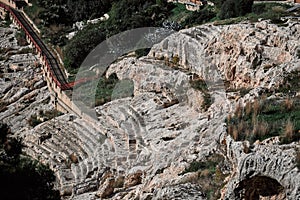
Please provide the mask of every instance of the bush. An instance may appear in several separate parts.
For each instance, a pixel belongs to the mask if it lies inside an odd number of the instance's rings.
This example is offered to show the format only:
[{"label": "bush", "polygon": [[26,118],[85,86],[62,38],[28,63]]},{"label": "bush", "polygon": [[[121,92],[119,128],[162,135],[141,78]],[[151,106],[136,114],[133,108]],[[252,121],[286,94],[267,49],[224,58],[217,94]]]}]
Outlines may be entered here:
[{"label": "bush", "polygon": [[28,120],[28,124],[33,127],[34,127],[44,122],[52,119],[61,115],[62,113],[58,112],[60,111],[54,110],[50,110],[48,111],[43,112],[41,111],[37,114],[39,115],[35,114],[31,115],[29,119]]},{"label": "bush", "polygon": [[208,109],[211,105],[213,103],[212,98],[209,92],[209,90],[205,81],[199,77],[192,80],[190,80],[191,87],[202,92],[203,94],[204,101],[202,105],[202,109],[205,111],[209,110]]},{"label": "bush", "polygon": [[145,48],[143,49],[139,49],[135,51],[136,57],[139,58],[143,56],[147,56],[151,49],[152,48]]},{"label": "bush", "polygon": [[29,45],[28,44],[28,43],[26,39],[26,35],[24,31],[22,29],[17,33],[16,37],[18,44],[18,45],[23,46]]},{"label": "bush", "polygon": [[197,183],[202,187],[203,191],[207,195],[208,199],[217,199],[221,197],[220,191],[224,184],[225,177],[228,175],[222,172],[222,171],[224,164],[225,160],[223,156],[218,154],[213,154],[209,156],[205,162],[200,162],[196,161],[192,162],[188,168],[181,174],[183,174],[191,172],[197,172],[198,176],[196,180],[194,179],[190,181]]},{"label": "bush", "polygon": [[28,121],[28,124],[33,127],[34,127],[42,123],[42,121],[38,119],[37,115],[35,114],[33,115],[31,115]]}]

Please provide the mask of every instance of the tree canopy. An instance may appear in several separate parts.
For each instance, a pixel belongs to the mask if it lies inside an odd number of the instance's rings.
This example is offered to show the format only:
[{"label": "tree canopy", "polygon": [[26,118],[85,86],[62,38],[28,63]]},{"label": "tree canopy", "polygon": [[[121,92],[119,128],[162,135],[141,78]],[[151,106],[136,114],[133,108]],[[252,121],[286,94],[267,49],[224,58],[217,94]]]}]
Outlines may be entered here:
[{"label": "tree canopy", "polygon": [[54,185],[55,177],[52,171],[46,166],[26,156],[21,154],[23,145],[21,140],[12,136],[9,127],[5,124],[0,122],[0,131],[1,135],[0,140],[0,173],[1,195],[1,199],[10,200],[22,199],[23,200],[59,200],[60,196],[59,192],[53,189]]}]

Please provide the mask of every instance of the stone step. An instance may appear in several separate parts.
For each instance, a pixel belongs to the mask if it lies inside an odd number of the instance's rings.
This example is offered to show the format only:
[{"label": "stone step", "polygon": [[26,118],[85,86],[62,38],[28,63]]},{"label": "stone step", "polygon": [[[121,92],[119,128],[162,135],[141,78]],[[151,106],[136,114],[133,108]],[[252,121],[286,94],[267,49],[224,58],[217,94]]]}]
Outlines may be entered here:
[{"label": "stone step", "polygon": [[84,148],[88,154],[90,156],[94,154],[94,150],[97,145],[98,145],[97,140],[98,142],[97,138],[90,138],[90,134],[85,131],[87,131],[84,127],[77,123],[73,123],[75,124],[75,128],[78,135],[78,139],[79,137],[82,143]]},{"label": "stone step", "polygon": [[63,168],[65,169],[61,169],[56,172],[57,176],[58,179],[61,186],[62,187],[67,185],[71,185],[75,184],[75,178],[73,174],[71,169]]},{"label": "stone step", "polygon": [[54,138],[52,139],[47,141],[42,143],[42,144],[39,145],[42,147],[44,147],[48,149],[51,149],[52,152],[56,152],[56,153],[61,155],[62,156],[66,159],[69,157],[69,154],[66,149],[65,151],[63,144],[62,146],[62,143],[58,143],[60,142]]},{"label": "stone step", "polygon": [[81,145],[81,141],[78,137],[78,135],[71,130],[71,127],[65,127],[57,134],[52,134],[54,135],[59,139],[57,140],[63,141],[67,141],[67,142],[72,150],[72,151],[77,152],[82,152],[87,155],[87,154],[84,149]]},{"label": "stone step", "polygon": [[73,153],[75,153],[79,160],[81,160],[85,159],[88,155],[81,146],[79,140],[76,144],[69,140],[56,138],[56,136],[53,136],[52,140],[55,145],[60,146],[63,151],[68,155],[68,157]]},{"label": "stone step", "polygon": [[44,163],[48,163],[51,168],[55,168],[60,165],[63,161],[63,159],[62,157],[54,156],[53,152],[49,151],[49,149],[41,147],[40,146],[28,141],[26,144],[28,147],[29,148],[24,148],[26,153],[32,157],[43,162]]},{"label": "stone step", "polygon": [[76,183],[79,183],[81,179],[81,175],[80,177],[81,171],[79,170],[81,170],[78,163],[76,164],[72,164],[71,167],[72,172],[74,176],[74,179]]}]

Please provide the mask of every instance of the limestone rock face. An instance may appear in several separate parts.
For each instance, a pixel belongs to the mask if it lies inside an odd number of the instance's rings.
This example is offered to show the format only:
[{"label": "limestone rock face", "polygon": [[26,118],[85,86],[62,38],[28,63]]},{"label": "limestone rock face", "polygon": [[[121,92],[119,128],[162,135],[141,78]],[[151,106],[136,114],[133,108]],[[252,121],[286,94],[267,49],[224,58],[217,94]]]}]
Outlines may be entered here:
[{"label": "limestone rock face", "polygon": [[[51,110],[53,107],[50,103],[50,94],[47,89],[45,80],[44,82],[41,68],[36,65],[37,56],[31,53],[19,53],[24,49],[33,49],[29,46],[24,46],[22,47],[18,46],[15,36],[17,29],[13,26],[10,28],[0,28],[0,34],[1,42],[0,47],[3,51],[0,55],[1,59],[0,60],[0,100],[2,105],[7,105],[2,107],[0,114],[0,120],[8,124],[13,132],[21,131],[31,129],[28,123],[28,121],[32,115],[36,114],[41,111]],[[10,67],[17,66],[18,70]]]},{"label": "limestone rock face", "polygon": [[[289,199],[296,199],[300,198],[299,190],[300,176],[299,170],[295,166],[295,145],[289,145],[285,146],[257,144],[250,153],[244,153],[243,148],[236,148],[237,142],[233,142],[231,138],[227,137],[227,154],[236,167],[234,171],[235,176],[231,179],[226,187],[226,191],[223,198],[228,199],[242,199],[242,190],[254,191],[262,189],[263,190],[260,195],[264,195],[263,191],[270,191],[270,194],[265,196],[275,196],[278,200],[280,196]],[[250,181],[246,183],[246,180],[256,180],[256,184]],[[271,189],[273,185],[276,185],[275,189]],[[279,188],[276,184],[278,184]]]},{"label": "limestone rock face", "polygon": [[124,182],[126,188],[138,185],[139,184],[141,184],[142,180],[142,175],[143,175],[142,171],[137,171],[136,173],[128,175],[125,180],[125,184]]},{"label": "limestone rock face", "polygon": [[195,200],[199,200],[206,199],[205,195],[200,191],[202,190],[198,185],[189,183],[184,183],[186,184],[171,186],[162,189],[158,189],[155,191],[153,196],[152,199],[164,199],[169,200],[174,199],[183,200],[188,199]]},{"label": "limestone rock face", "polygon": [[113,178],[107,178],[103,185],[100,186],[96,195],[97,196],[101,198],[106,198],[113,194],[114,189],[115,179]]},{"label": "limestone rock face", "polygon": [[158,58],[171,59],[175,57],[179,57],[180,68],[185,69],[189,69],[205,77],[205,67],[212,65],[217,67],[220,73],[225,80],[230,81],[232,88],[251,88],[261,86],[272,88],[282,83],[281,76],[283,76],[285,71],[289,72],[299,66],[299,57],[295,55],[299,48],[299,31],[300,25],[296,22],[289,23],[288,27],[279,27],[264,21],[259,23],[253,24],[246,23],[227,26],[220,26],[206,25],[182,31],[167,38],[161,43],[154,46],[149,54]]}]

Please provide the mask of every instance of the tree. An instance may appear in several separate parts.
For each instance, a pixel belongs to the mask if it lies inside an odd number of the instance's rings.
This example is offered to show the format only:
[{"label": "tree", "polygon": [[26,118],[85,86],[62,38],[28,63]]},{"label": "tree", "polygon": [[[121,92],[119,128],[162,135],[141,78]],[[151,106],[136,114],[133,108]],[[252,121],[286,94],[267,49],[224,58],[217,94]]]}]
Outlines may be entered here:
[{"label": "tree", "polygon": [[23,145],[20,139],[13,138],[9,138],[8,135],[10,132],[9,128],[6,124],[0,123],[1,142],[0,153],[1,151],[0,162],[0,173],[1,195],[1,199],[10,200],[20,199],[27,200],[60,200],[60,195],[58,191],[53,189],[54,185],[55,177],[53,171],[51,171],[49,167],[42,164],[28,157],[21,154]]},{"label": "tree", "polygon": [[219,15],[220,19],[225,19],[234,17],[243,16],[246,14],[251,12],[252,10],[253,0],[227,0],[222,4],[221,9]]},{"label": "tree", "polygon": [[185,26],[191,26],[195,24],[201,24],[207,22],[213,18],[216,17],[216,13],[208,7],[205,7],[205,8],[198,11],[193,12],[190,16],[188,16],[187,20],[186,18],[182,25]]},{"label": "tree", "polygon": [[236,1],[238,0],[229,0],[225,1],[221,7],[221,9],[219,15],[220,19],[224,19],[236,17],[238,16],[236,9],[238,6],[236,5]]},{"label": "tree", "polygon": [[4,144],[6,142],[7,138],[7,136],[10,132],[8,125],[4,123],[0,122],[0,144]]}]

